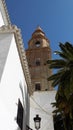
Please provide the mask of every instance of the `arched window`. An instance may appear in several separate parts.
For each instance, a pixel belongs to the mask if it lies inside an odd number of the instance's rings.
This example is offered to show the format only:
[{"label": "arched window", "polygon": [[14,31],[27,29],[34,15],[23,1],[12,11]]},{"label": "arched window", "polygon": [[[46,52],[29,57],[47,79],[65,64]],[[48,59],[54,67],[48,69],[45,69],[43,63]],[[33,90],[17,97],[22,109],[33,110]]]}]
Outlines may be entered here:
[{"label": "arched window", "polygon": [[40,83],[36,83],[35,86],[35,91],[37,91],[41,90],[41,88]]},{"label": "arched window", "polygon": [[39,47],[40,45],[40,41],[38,41],[35,43],[36,47]]}]

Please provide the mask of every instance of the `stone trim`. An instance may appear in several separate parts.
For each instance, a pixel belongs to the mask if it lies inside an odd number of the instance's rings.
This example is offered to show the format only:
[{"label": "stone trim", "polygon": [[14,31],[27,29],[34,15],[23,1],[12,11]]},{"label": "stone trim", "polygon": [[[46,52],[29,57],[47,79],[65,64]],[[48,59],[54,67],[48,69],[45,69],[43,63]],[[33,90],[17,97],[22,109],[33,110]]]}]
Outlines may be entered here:
[{"label": "stone trim", "polygon": [[23,71],[26,81],[28,87],[28,91],[31,92],[31,93],[29,93],[30,96],[32,93],[32,92],[33,91],[29,89],[33,88],[31,86],[31,80],[29,71],[28,66],[27,59],[26,58],[25,51],[23,45],[23,41],[21,35],[20,29],[16,28],[18,27],[14,25],[10,25],[6,26],[5,25],[1,27],[0,28],[0,34],[3,33],[14,33],[15,38],[18,51],[21,62],[22,67]]},{"label": "stone trim", "polygon": [[0,6],[2,14],[5,24],[6,25],[11,24],[11,23],[8,12],[5,0],[0,0]]}]

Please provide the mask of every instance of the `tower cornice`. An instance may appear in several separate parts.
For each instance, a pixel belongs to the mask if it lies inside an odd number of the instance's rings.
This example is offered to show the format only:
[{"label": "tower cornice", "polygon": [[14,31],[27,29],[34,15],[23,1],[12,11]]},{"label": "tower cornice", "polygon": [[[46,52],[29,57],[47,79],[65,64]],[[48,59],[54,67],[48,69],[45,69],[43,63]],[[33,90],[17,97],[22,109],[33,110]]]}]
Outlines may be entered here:
[{"label": "tower cornice", "polygon": [[39,39],[43,39],[47,41],[49,43],[50,43],[49,39],[48,39],[43,31],[40,26],[36,28],[36,29],[32,34],[32,36],[28,43],[29,44],[32,40]]},{"label": "tower cornice", "polygon": [[34,39],[41,38],[39,39],[44,39],[48,42],[50,43],[50,39],[49,41],[45,36],[39,35],[35,35],[37,36],[33,36],[29,41],[28,44]]}]

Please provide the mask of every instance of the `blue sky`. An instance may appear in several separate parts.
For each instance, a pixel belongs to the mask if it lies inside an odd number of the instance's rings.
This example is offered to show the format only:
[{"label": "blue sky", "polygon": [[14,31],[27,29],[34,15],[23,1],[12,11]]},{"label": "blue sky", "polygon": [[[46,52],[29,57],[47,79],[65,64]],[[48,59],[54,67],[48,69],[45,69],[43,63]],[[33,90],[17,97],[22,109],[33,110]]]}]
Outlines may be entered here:
[{"label": "blue sky", "polygon": [[[73,43],[73,0],[6,0],[6,2],[10,17],[12,24],[14,24],[21,28],[22,38],[23,36],[24,47],[27,48],[29,39],[31,38],[31,35],[38,25],[39,26],[43,29],[47,37],[50,41],[50,45],[52,49],[52,52],[59,49],[58,44],[59,46],[59,42],[63,42],[70,41],[68,42]],[[54,59],[54,56],[53,57]]]}]

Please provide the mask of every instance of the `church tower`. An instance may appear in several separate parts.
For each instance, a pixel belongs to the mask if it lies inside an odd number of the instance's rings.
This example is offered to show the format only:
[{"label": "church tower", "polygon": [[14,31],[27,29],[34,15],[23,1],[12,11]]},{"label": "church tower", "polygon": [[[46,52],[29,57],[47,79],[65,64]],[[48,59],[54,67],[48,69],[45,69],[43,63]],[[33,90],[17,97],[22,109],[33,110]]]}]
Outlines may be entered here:
[{"label": "church tower", "polygon": [[29,67],[30,74],[31,76],[32,88],[32,92],[37,91],[44,91],[51,90],[52,88],[50,83],[47,79],[51,74],[52,73],[47,64],[46,64],[48,59],[51,59],[51,55],[50,42],[45,35],[45,34],[39,26],[33,33],[31,38],[28,43],[28,49],[26,51],[26,55]]}]

